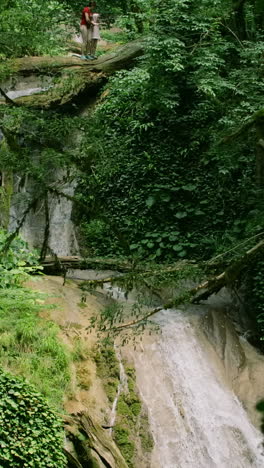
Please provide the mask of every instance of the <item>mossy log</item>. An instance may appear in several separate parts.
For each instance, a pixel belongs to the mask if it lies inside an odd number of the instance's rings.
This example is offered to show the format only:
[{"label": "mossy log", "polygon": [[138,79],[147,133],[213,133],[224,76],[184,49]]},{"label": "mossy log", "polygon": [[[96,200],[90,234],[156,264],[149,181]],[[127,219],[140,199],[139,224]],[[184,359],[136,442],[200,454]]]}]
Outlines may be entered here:
[{"label": "mossy log", "polygon": [[89,415],[85,413],[79,413],[71,417],[65,417],[65,428],[67,439],[72,443],[72,451],[65,450],[68,462],[68,468],[86,468],[87,466],[97,468],[128,468],[126,463],[119,450],[109,434],[103,428],[93,421]]},{"label": "mossy log", "polygon": [[[96,60],[85,60],[72,56],[60,56],[26,57],[9,60],[5,62],[5,68],[9,70],[9,78],[14,77],[18,80],[28,75],[45,76],[49,76],[54,77],[53,83],[47,90],[40,93],[34,94],[13,99],[14,105],[21,105],[36,108],[45,108],[56,107],[64,105],[70,102],[81,93],[86,93],[92,96],[96,94],[98,89],[105,83],[109,75],[121,69],[127,68],[132,65],[135,59],[143,54],[144,41],[134,41],[103,55]],[[3,98],[0,102],[2,104],[10,105],[10,101]]]},{"label": "mossy log", "polygon": [[34,72],[37,73],[48,73],[55,74],[62,69],[80,69],[101,72],[111,72],[127,67],[136,58],[143,54],[144,42],[141,40],[136,40],[122,46],[109,53],[104,54],[96,60],[86,60],[82,61],[78,58],[73,56],[51,56],[27,57],[12,59],[5,61],[5,66],[10,70],[11,74],[25,74]]},{"label": "mossy log", "polygon": [[[43,260],[41,262],[41,266],[42,264],[45,273],[60,273],[68,269],[79,269],[83,270],[88,269],[104,269],[122,272],[128,272],[133,270],[135,268],[131,262],[125,260],[106,258],[107,259],[102,258],[92,257],[83,258],[78,256],[70,256],[58,257],[48,256]],[[143,268],[139,267],[141,272]]]},{"label": "mossy log", "polygon": [[[142,278],[156,276],[163,274],[173,273],[181,270],[188,265],[196,269],[198,266],[195,261],[182,260],[170,265],[164,265],[157,269],[145,264],[136,264],[128,260],[122,260],[118,258],[83,257],[77,256],[46,256],[41,262],[45,273],[61,273],[68,269],[78,269],[83,270],[88,269],[103,270],[103,269],[115,271],[123,273],[129,273],[137,275],[138,279],[141,280]],[[88,280],[83,283],[90,285],[98,284],[111,281],[116,279],[116,277],[111,277],[104,280]],[[126,276],[122,278],[125,280]]]}]

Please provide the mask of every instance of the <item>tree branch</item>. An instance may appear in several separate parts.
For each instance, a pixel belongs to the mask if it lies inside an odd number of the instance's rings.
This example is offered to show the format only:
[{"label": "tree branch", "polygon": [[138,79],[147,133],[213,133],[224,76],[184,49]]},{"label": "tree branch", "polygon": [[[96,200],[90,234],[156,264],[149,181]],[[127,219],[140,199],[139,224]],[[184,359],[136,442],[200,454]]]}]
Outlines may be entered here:
[{"label": "tree branch", "polygon": [[21,218],[15,230],[7,237],[5,242],[1,249],[0,250],[0,255],[6,252],[9,248],[12,242],[18,234],[24,223],[27,215],[35,205],[39,199],[40,194],[38,197],[39,198],[34,198],[28,205],[26,209],[25,209]]},{"label": "tree branch", "polygon": [[[188,299],[191,303],[198,303],[203,300],[205,300],[213,294],[217,293],[225,286],[229,286],[237,280],[243,271],[248,265],[250,261],[254,258],[256,254],[263,250],[264,246],[264,240],[261,240],[260,242],[246,252],[238,261],[234,262],[222,273],[212,278],[201,283],[195,287],[190,289],[163,305],[151,310],[142,317],[140,317],[129,322],[113,326],[106,330],[107,332],[112,331],[117,331],[135,326],[147,321],[151,317],[162,310],[170,309],[178,306],[183,303]],[[206,290],[201,293],[197,296],[197,294],[202,290]]]},{"label": "tree branch", "polygon": [[1,87],[0,89],[0,95],[1,93],[3,97],[4,97],[6,101],[9,105],[18,107],[19,106],[18,103],[14,102],[11,98],[10,99]]}]

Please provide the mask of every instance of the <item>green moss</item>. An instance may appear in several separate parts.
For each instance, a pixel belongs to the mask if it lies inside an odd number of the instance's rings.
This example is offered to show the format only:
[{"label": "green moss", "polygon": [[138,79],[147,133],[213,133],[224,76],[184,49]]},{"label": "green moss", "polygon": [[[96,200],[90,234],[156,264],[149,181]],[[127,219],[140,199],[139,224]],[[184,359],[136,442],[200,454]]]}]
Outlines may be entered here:
[{"label": "green moss", "polygon": [[122,454],[128,465],[132,467],[133,465],[133,460],[135,449],[135,444],[131,439],[130,435],[131,435],[129,430],[123,426],[121,425],[116,425],[115,428],[114,433],[114,437],[117,444]]},{"label": "green moss", "polygon": [[129,416],[130,416],[130,407],[129,407],[124,399],[125,397],[122,395],[121,395],[118,401],[117,407],[117,411],[118,415]]},{"label": "green moss", "polygon": [[140,416],[139,436],[140,436],[141,445],[143,452],[151,452],[154,446],[154,441],[152,435],[149,430],[149,425],[148,418],[147,414],[143,413]]},{"label": "green moss", "polygon": [[[57,106],[65,104],[73,99],[78,93],[84,89],[87,84],[87,76],[81,72],[78,74],[70,72],[63,75],[58,78],[54,86],[47,91],[32,95],[20,97],[17,101],[21,104],[28,107],[39,107],[48,109],[50,106],[55,105]],[[56,65],[56,63],[51,65]]]},{"label": "green moss", "polygon": [[111,403],[113,402],[117,393],[118,387],[118,382],[115,378],[115,380],[109,380],[103,384],[109,401]]},{"label": "green moss", "polygon": [[131,410],[134,416],[138,416],[140,414],[141,410],[141,403],[139,402],[135,402],[137,403],[133,403],[131,406]]},{"label": "green moss", "polygon": [[[142,449],[144,453],[152,451],[153,445],[153,440],[148,429],[148,419],[146,415],[142,416],[142,406],[136,386],[136,374],[135,369],[131,366],[125,366],[125,371],[127,378],[127,392],[121,393],[117,403],[116,416],[116,423],[113,432],[113,437],[129,467],[136,467],[136,445],[135,441],[139,439]],[[97,367],[97,372],[103,383],[109,401],[111,404],[116,396],[119,383],[119,362],[116,356],[113,342],[109,340],[105,340],[101,345],[94,350],[94,357]]]},{"label": "green moss", "polygon": [[111,403],[113,402],[116,395],[119,383],[119,363],[116,357],[114,349],[113,341],[109,340],[104,340],[101,344],[94,349],[93,356],[96,363],[97,369],[97,373],[103,383],[104,388],[109,401]]},{"label": "green moss", "polygon": [[138,419],[141,412],[141,402],[135,386],[135,369],[126,365],[125,370],[127,377],[128,392],[120,395],[117,405],[117,417],[116,419],[117,423],[114,429],[114,438],[124,458],[129,466],[135,466],[135,461],[136,451],[135,440],[138,434],[137,428],[138,424]]}]

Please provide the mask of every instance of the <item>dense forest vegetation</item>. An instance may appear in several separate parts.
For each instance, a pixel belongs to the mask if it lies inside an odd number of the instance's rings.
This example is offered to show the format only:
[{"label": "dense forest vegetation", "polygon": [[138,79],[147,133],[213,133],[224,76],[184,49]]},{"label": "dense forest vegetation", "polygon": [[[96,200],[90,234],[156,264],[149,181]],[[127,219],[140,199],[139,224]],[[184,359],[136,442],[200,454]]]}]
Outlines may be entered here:
[{"label": "dense forest vegetation", "polygon": [[[18,172],[23,178],[29,175],[37,182],[37,197],[47,198],[50,190],[48,182],[51,173],[57,168],[65,168],[78,182],[75,197],[74,222],[79,228],[79,237],[83,255],[128,258],[134,262],[173,263],[180,260],[190,260],[203,264],[216,255],[219,261],[214,274],[223,270],[263,238],[264,226],[264,0],[168,0],[164,2],[157,0],[100,0],[97,5],[105,26],[103,37],[121,43],[142,39],[145,53],[128,69],[116,72],[101,89],[95,105],[86,114],[82,112],[84,104],[48,109],[34,109],[8,101],[0,105],[0,128],[3,135],[0,152],[0,168],[6,173]],[[84,5],[80,0],[2,0],[0,7],[0,83],[11,78],[15,58],[46,55],[59,56],[68,54],[65,44],[78,29],[80,13]],[[5,314],[14,298],[14,288],[25,292],[16,296],[18,310],[27,314],[33,299],[21,288],[22,276],[37,265],[35,254],[29,253],[3,232],[0,249],[1,258],[0,305]],[[244,284],[244,299],[259,329],[258,344],[261,337],[264,308],[264,265],[262,249],[244,271],[238,285]],[[65,350],[52,348],[60,357],[58,389],[67,385],[68,357]],[[1,204],[4,211],[9,202],[7,188],[1,187]],[[49,463],[28,466],[63,466],[60,456]],[[7,229],[9,219],[1,215],[2,228]],[[8,331],[9,342],[4,343],[4,351],[14,344]],[[32,383],[48,398],[47,389],[41,389],[36,381]],[[58,437],[58,422],[54,423],[54,438]],[[40,155],[37,162],[31,156],[37,150]],[[31,320],[35,328],[36,312],[34,308]],[[118,26],[117,36],[108,28]],[[7,369],[17,372],[12,368],[11,356]],[[12,378],[1,373],[0,380]],[[52,329],[51,334],[55,340],[56,331]],[[23,328],[21,336],[28,336]]]}]

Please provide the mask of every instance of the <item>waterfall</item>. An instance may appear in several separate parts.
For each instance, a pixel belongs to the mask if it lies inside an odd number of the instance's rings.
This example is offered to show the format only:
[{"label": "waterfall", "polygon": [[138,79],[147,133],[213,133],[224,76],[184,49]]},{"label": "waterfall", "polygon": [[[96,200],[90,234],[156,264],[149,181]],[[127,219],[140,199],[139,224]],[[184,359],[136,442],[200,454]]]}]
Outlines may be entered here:
[{"label": "waterfall", "polygon": [[136,369],[138,386],[142,399],[148,409],[150,426],[155,442],[151,468],[256,468],[264,466],[264,459],[261,454],[261,446],[262,437],[250,422],[247,414],[240,402],[226,382],[217,364],[210,355],[210,348],[206,349],[189,314],[174,310],[167,310],[160,313],[155,320],[161,326],[161,334],[155,337],[144,335],[140,350],[131,351]]},{"label": "waterfall", "polygon": [[116,346],[115,344],[115,348],[116,356],[119,362],[119,381],[117,393],[113,403],[110,415],[109,423],[110,429],[110,433],[112,433],[112,427],[114,426],[116,417],[116,409],[118,401],[120,395],[123,391],[127,391],[127,378],[123,364],[120,352]]}]

